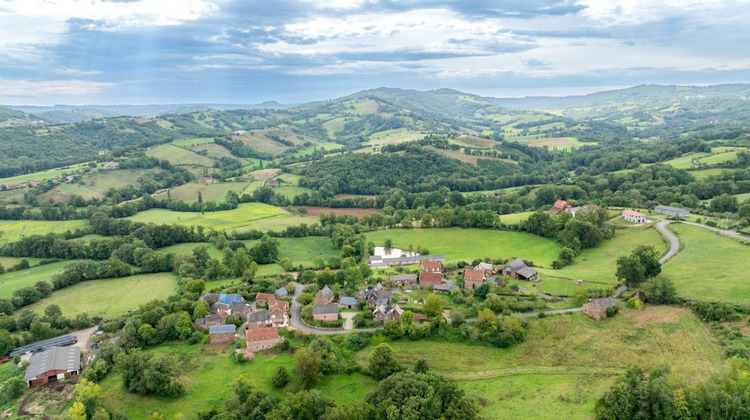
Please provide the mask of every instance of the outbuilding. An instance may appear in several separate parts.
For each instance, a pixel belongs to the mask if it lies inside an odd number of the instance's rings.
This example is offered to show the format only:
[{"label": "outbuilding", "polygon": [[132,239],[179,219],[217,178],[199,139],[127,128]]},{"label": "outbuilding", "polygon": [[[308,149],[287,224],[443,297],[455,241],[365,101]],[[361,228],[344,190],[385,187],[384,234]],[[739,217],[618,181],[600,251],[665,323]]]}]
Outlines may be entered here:
[{"label": "outbuilding", "polygon": [[28,364],[24,379],[29,387],[39,384],[43,384],[60,380],[80,373],[80,347],[52,347],[46,350],[32,355]]},{"label": "outbuilding", "polygon": [[236,328],[235,324],[226,324],[222,325],[213,325],[209,327],[209,332],[210,344],[221,344],[228,343],[234,341]]}]

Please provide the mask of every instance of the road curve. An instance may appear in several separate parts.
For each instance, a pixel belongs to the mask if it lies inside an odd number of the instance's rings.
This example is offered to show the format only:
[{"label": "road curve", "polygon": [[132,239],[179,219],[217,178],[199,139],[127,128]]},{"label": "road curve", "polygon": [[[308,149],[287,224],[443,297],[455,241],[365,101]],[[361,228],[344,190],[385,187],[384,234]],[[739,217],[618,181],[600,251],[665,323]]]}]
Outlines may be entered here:
[{"label": "road curve", "polygon": [[297,299],[305,287],[301,284],[294,281],[295,291],[292,300],[290,323],[295,329],[306,333],[326,335],[347,334],[354,332],[370,332],[382,329],[382,327],[378,328],[364,328],[351,330],[339,329],[328,329],[312,327],[304,323],[301,318],[301,313],[302,305],[296,301]]},{"label": "road curve", "polygon": [[656,229],[660,232],[662,236],[669,240],[670,248],[667,252],[659,261],[660,264],[663,264],[676,255],[679,251],[679,240],[675,234],[665,227],[671,223],[669,220],[662,220],[656,224]]}]

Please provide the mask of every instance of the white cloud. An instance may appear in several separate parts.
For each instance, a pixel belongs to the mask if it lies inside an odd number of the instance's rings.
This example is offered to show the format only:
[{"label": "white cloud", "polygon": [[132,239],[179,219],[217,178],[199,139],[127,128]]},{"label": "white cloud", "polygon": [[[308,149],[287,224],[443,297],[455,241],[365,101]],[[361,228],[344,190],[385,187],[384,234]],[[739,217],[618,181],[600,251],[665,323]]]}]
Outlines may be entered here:
[{"label": "white cloud", "polygon": [[703,13],[714,11],[738,4],[748,4],[747,0],[580,0],[576,3],[586,7],[581,14],[594,21],[606,25],[630,25],[661,21],[669,17],[690,15],[699,16]]},{"label": "white cloud", "polygon": [[111,83],[101,82],[94,82],[82,80],[49,80],[41,81],[19,80],[0,79],[0,102],[7,104],[52,104],[61,102],[70,103],[82,97],[103,92],[108,88],[115,85]]}]

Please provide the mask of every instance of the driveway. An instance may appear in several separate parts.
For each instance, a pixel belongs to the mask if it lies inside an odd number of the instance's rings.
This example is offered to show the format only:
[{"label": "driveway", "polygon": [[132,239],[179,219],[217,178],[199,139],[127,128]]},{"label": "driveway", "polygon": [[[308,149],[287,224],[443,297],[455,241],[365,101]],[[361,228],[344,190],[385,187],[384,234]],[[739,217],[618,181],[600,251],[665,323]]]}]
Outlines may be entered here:
[{"label": "driveway", "polygon": [[90,337],[98,328],[97,326],[82,330],[77,331],[69,333],[77,337],[78,341],[74,344],[70,347],[76,347],[80,348],[82,353],[87,349],[88,342]]},{"label": "driveway", "polygon": [[676,255],[679,251],[679,240],[675,234],[666,228],[671,222],[668,220],[662,220],[655,225],[657,229],[661,234],[664,237],[669,241],[670,248],[667,252],[659,261],[660,264],[663,264]]},{"label": "driveway", "polygon": [[345,324],[344,325],[344,330],[348,330],[350,331],[354,329],[354,322],[353,318],[357,315],[353,312],[343,312],[340,314],[342,318],[346,320]]}]

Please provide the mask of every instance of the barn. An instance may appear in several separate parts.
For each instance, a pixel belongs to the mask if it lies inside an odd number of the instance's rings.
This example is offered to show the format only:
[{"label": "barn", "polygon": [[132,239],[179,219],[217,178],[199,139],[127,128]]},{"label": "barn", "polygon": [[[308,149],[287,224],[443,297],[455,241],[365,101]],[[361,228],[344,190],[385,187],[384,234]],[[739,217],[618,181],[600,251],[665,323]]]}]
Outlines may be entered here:
[{"label": "barn", "polygon": [[76,347],[52,347],[44,351],[32,355],[28,364],[24,379],[29,387],[40,384],[61,380],[68,377],[79,374],[80,370],[80,348]]}]

